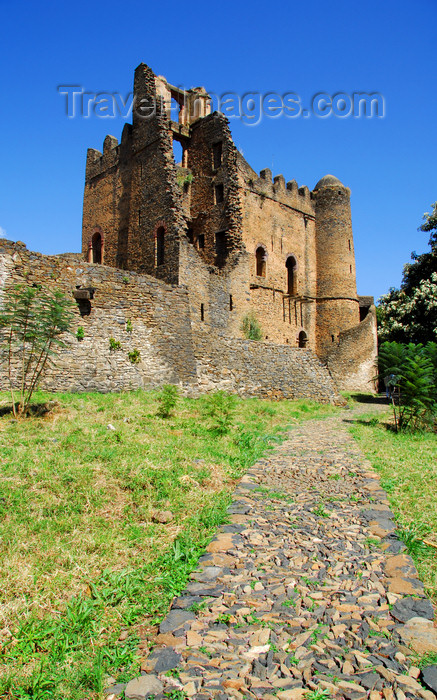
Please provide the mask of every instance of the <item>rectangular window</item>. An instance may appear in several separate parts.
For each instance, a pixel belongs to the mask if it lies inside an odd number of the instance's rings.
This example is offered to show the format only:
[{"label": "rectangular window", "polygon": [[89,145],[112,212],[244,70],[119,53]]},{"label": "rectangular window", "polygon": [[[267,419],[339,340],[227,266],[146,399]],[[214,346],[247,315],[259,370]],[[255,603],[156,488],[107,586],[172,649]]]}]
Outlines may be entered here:
[{"label": "rectangular window", "polygon": [[200,314],[201,312],[201,321],[204,321],[204,305],[205,304],[201,303]]},{"label": "rectangular window", "polygon": [[216,254],[219,256],[224,256],[226,253],[226,231],[220,231],[215,234],[215,242]]},{"label": "rectangular window", "polygon": [[222,142],[218,142],[214,144],[213,145],[213,169],[217,169],[221,166],[222,162]]},{"label": "rectangular window", "polygon": [[200,249],[204,249],[205,245],[205,238],[204,234],[199,234],[197,238],[198,248]]},{"label": "rectangular window", "polygon": [[215,186],[215,203],[218,204],[223,202],[224,200],[224,188],[223,184],[219,184]]},{"label": "rectangular window", "polygon": [[229,297],[229,308],[231,312],[233,309],[233,298],[231,294]]},{"label": "rectangular window", "polygon": [[138,214],[138,225],[141,226],[141,212],[139,209]]}]

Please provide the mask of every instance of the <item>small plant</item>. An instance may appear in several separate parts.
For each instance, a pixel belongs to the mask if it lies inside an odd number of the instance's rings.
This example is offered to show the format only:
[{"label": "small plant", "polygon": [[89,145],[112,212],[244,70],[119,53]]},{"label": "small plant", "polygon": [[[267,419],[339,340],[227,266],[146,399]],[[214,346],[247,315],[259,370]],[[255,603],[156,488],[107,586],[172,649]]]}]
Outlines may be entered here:
[{"label": "small plant", "polygon": [[129,361],[133,364],[137,364],[141,361],[141,357],[140,352],[138,349],[131,350],[133,351],[128,352],[128,357]]},{"label": "small plant", "polygon": [[192,173],[189,173],[185,174],[181,174],[181,175],[177,177],[177,182],[180,188],[182,189],[186,186],[192,183],[193,179],[193,175]]},{"label": "small plant", "polygon": [[82,341],[83,340],[85,335],[84,330],[85,329],[81,326],[80,325],[77,329],[76,333],[76,337],[78,341]]},{"label": "small plant", "polygon": [[291,607],[295,608],[296,607],[296,603],[293,599],[289,598],[291,599],[284,600],[281,605],[284,607]]},{"label": "small plant", "polygon": [[229,624],[229,623],[231,619],[231,615],[230,614],[220,613],[215,620],[215,623],[218,624]]},{"label": "small plant", "polygon": [[110,351],[122,350],[121,342],[117,340],[116,340],[112,337],[110,337],[109,340],[109,345]]},{"label": "small plant", "polygon": [[262,330],[253,312],[250,312],[244,316],[241,325],[241,329],[245,338],[258,341],[262,339]]},{"label": "small plant", "polygon": [[167,418],[172,415],[177,403],[179,398],[179,394],[177,386],[173,385],[165,385],[157,396],[159,404],[157,415],[162,418]]},{"label": "small plant", "polygon": [[33,393],[50,362],[51,357],[65,344],[61,339],[61,335],[69,331],[73,317],[72,310],[73,302],[60,291],[45,290],[40,286],[32,286],[21,285],[5,291],[3,307],[0,311],[0,360],[6,363],[12,401],[13,412],[15,416],[26,413]]},{"label": "small plant", "polygon": [[131,319],[128,319],[126,323],[126,331],[131,333],[133,329],[132,323]]},{"label": "small plant", "polygon": [[122,280],[123,284],[128,285],[130,282],[130,280],[128,276],[123,276]]},{"label": "small plant", "polygon": [[207,396],[203,402],[203,411],[205,415],[211,419],[211,431],[218,435],[224,435],[229,432],[232,425],[234,412],[236,404],[236,397],[221,390]]},{"label": "small plant", "polygon": [[319,504],[314,510],[313,508],[313,513],[321,517],[330,517],[330,513],[324,508],[323,504]]},{"label": "small plant", "polygon": [[313,691],[307,691],[309,692],[305,694],[305,700],[324,700],[328,698],[331,698],[331,694],[329,690],[330,689],[317,689]]}]

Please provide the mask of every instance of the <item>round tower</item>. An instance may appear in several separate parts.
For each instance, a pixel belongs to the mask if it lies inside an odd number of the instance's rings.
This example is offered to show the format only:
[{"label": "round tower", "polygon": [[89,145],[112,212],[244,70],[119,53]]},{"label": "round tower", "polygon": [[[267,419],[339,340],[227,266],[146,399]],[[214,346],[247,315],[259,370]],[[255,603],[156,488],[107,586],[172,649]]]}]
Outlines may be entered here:
[{"label": "round tower", "polygon": [[317,352],[322,358],[327,356],[336,344],[340,333],[359,324],[359,304],[357,295],[355,262],[350,209],[350,190],[332,175],[326,175],[316,185],[314,189],[316,226],[315,231],[317,278],[316,341]]}]

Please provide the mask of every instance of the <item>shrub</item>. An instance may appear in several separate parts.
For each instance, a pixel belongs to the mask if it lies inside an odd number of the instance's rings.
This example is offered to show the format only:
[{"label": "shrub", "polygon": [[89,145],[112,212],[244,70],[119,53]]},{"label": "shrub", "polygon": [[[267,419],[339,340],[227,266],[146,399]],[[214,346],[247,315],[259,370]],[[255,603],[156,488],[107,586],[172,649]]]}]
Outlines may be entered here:
[{"label": "shrub", "polygon": [[133,328],[131,319],[128,319],[126,323],[126,331],[128,332],[132,332]]},{"label": "shrub", "polygon": [[379,353],[379,379],[385,378],[392,390],[391,397],[396,431],[408,428],[414,430],[426,427],[432,422],[436,411],[436,399],[437,349],[435,343],[430,342],[426,346],[411,343],[407,345],[395,342],[388,342],[381,345]]},{"label": "shrub", "polygon": [[241,329],[245,338],[253,340],[262,340],[262,330],[253,312],[250,312],[244,316],[243,321],[242,319]]},{"label": "shrub", "polygon": [[141,361],[141,357],[140,352],[138,349],[133,349],[132,351],[128,352],[128,357],[129,361],[133,364],[137,364]]},{"label": "shrub", "polygon": [[232,425],[236,402],[235,396],[220,390],[204,398],[203,403],[203,412],[211,421],[210,429],[219,436],[228,433]]},{"label": "shrub", "polygon": [[60,336],[69,331],[73,317],[73,302],[60,291],[45,290],[40,286],[20,285],[5,291],[5,297],[2,310],[0,312],[0,333],[2,349],[1,359],[7,366],[8,376],[14,415],[26,414],[34,391],[56,352],[65,345]]},{"label": "shrub", "polygon": [[159,407],[158,408],[157,415],[162,418],[167,418],[172,415],[177,403],[179,396],[178,390],[177,386],[173,385],[165,385],[162,389],[158,396]]},{"label": "shrub", "polygon": [[78,341],[82,341],[83,340],[85,335],[84,332],[84,328],[81,326],[80,325],[77,329],[76,333],[76,337]]},{"label": "shrub", "polygon": [[121,342],[111,337],[109,340],[109,346],[111,351],[120,350],[122,349]]}]

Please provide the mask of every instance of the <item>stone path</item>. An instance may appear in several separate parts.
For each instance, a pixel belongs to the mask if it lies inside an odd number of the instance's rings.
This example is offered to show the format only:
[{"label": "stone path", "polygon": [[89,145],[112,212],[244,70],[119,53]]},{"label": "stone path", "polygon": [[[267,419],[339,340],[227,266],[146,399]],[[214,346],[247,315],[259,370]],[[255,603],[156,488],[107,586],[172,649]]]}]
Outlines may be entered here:
[{"label": "stone path", "polygon": [[[194,698],[198,700],[256,698],[285,700],[331,698],[340,700],[430,698],[437,697],[418,682],[419,669],[411,666],[409,643],[419,651],[437,648],[437,630],[432,626],[433,612],[410,557],[402,553],[404,548],[393,533],[395,528],[383,489],[339,417],[309,422],[292,430],[287,440],[266,458],[259,460],[239,483],[230,512],[230,523],[221,527],[182,596],[175,600],[157,635],[155,649],[142,664],[143,675],[127,684],[124,696],[130,700],[154,697]],[[115,687],[107,700],[118,697]]]}]

